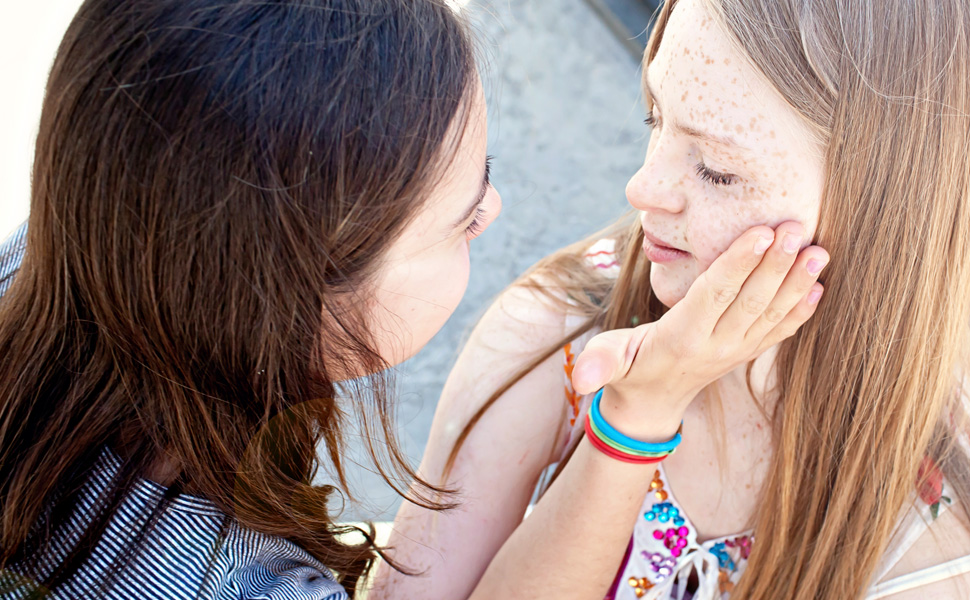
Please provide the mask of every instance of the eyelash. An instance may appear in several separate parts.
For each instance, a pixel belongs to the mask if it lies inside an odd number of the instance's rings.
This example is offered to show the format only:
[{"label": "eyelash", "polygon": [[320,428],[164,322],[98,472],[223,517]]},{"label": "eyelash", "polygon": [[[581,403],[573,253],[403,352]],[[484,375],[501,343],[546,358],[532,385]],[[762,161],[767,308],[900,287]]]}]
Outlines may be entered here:
[{"label": "eyelash", "polygon": [[484,208],[480,207],[476,210],[475,216],[472,221],[465,230],[466,234],[475,238],[483,232],[483,223],[485,215],[486,214]]},{"label": "eyelash", "polygon": [[736,177],[733,175],[719,172],[711,169],[701,162],[696,165],[695,169],[700,178],[716,186],[730,185],[735,183]]},{"label": "eyelash", "polygon": [[[696,165],[695,170],[700,178],[715,186],[721,186],[730,185],[736,182],[736,176],[730,174],[719,172],[709,168],[702,161]],[[660,120],[651,113],[644,120],[645,125],[652,130],[660,124]]]},{"label": "eyelash", "polygon": [[[476,210],[474,218],[465,230],[466,234],[475,238],[483,232],[483,224],[486,212],[481,205]],[[486,159],[484,179],[486,191],[490,183],[491,168],[493,156],[487,156]]]}]

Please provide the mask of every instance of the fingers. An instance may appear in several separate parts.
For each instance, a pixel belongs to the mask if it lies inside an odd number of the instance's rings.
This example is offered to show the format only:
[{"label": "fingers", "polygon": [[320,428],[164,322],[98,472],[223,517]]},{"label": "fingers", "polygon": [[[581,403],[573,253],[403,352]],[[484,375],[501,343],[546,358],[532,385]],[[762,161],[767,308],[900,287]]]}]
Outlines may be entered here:
[{"label": "fingers", "polygon": [[[759,264],[744,283],[734,303],[725,311],[714,330],[715,337],[736,339],[753,339],[757,342],[786,316],[813,284],[820,268],[811,276],[804,266],[811,262],[813,268],[828,262],[828,256],[822,248],[812,247],[800,253],[805,233],[804,228],[797,222],[784,222],[775,229],[775,240]],[[798,260],[800,264],[796,269],[792,267]]]},{"label": "fingers", "polygon": [[[825,249],[812,245],[801,252],[787,273],[776,294],[762,314],[753,322],[744,337],[749,340],[759,343],[783,322],[786,330],[797,323],[785,337],[790,335],[813,314],[823,287],[816,282],[822,270],[828,263],[829,256]],[[802,302],[810,299],[814,291],[819,297],[812,297],[813,302]],[[800,307],[799,313],[792,315],[793,311]]]},{"label": "fingers", "polygon": [[[824,288],[816,280],[829,260],[828,252],[817,246],[800,249],[807,232],[799,223],[787,222],[773,230],[763,225],[743,233],[694,283],[683,298],[658,321],[635,328],[609,331],[597,335],[587,344],[572,373],[573,388],[580,394],[591,393],[609,384],[616,387],[621,380],[641,384],[648,381],[654,390],[665,389],[674,396],[694,397],[689,392],[712,381],[731,368],[790,336],[814,314]],[[681,372],[679,387],[666,385],[675,364]],[[633,369],[635,359],[642,365]]]},{"label": "fingers", "polygon": [[768,331],[762,339],[758,349],[758,353],[790,337],[814,314],[825,289],[821,283],[815,282],[809,287],[809,292],[800,299],[792,310],[787,314],[783,320]]},{"label": "fingers", "polygon": [[580,394],[588,394],[594,392],[609,383],[618,380],[627,374],[647,331],[648,325],[642,325],[636,328],[606,331],[595,336],[588,342],[578,358],[572,373],[572,382],[574,390]]},{"label": "fingers", "polygon": [[724,253],[719,256],[691,287],[682,301],[685,313],[693,316],[691,326],[700,334],[706,336],[711,334],[724,313],[735,301],[744,283],[761,262],[767,250],[775,239],[775,232],[767,226],[758,226],[748,231],[736,240]]}]

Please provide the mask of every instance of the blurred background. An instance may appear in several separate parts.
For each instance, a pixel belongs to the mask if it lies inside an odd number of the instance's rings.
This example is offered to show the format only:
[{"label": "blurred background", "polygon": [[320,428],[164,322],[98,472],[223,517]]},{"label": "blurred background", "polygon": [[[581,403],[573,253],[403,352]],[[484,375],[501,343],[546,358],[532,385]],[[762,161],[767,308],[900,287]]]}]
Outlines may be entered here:
[{"label": "blurred background", "polygon": [[[478,36],[489,115],[489,154],[494,156],[492,180],[504,200],[503,214],[486,234],[472,242],[472,273],[466,297],[445,327],[419,355],[396,369],[400,398],[397,417],[403,449],[416,465],[421,458],[439,393],[466,335],[493,298],[509,283],[538,259],[611,223],[625,212],[624,184],[641,163],[648,139],[640,93],[639,63],[650,18],[657,4],[652,0],[457,0],[467,13]],[[6,91],[0,98],[0,240],[24,220],[28,214],[30,165],[46,79],[57,45],[81,0],[37,0],[9,4],[0,23],[0,77]],[[368,467],[364,452],[355,445],[350,456],[359,464],[349,474],[355,495],[368,501],[345,507],[342,520],[391,520],[401,500]]]}]

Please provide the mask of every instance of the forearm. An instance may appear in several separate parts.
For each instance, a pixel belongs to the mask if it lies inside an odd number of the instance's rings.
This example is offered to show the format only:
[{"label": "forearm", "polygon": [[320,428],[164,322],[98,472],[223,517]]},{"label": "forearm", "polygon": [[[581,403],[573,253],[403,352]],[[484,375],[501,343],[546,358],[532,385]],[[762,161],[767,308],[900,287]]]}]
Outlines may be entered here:
[{"label": "forearm", "polygon": [[521,521],[532,488],[523,487],[521,493],[511,490],[506,492],[507,500],[492,500],[487,507],[478,499],[463,499],[457,508],[442,513],[438,513],[407,504],[402,505],[394,523],[388,546],[393,549],[389,555],[404,568],[416,575],[407,575],[396,572],[382,561],[374,578],[374,587],[368,595],[368,600],[460,600],[468,598],[492,558]]},{"label": "forearm", "polygon": [[[558,390],[562,380],[562,358],[558,355],[551,357],[511,387],[488,411],[467,438],[446,482],[439,479],[460,428],[454,425],[467,422],[487,395],[480,371],[504,377],[509,369],[507,352],[499,364],[487,354],[474,336],[445,386],[419,472],[425,479],[459,491],[457,508],[439,513],[404,503],[396,518],[389,543],[392,557],[415,576],[402,575],[385,566],[379,571],[369,598],[403,600],[466,600],[499,550],[520,524],[540,473],[559,455],[560,442],[557,433],[563,429],[565,399],[549,391]],[[489,332],[501,331],[501,326],[493,326]]]},{"label": "forearm", "polygon": [[470,598],[474,600],[497,598],[541,600],[547,598],[602,599],[611,584],[625,552],[642,502],[648,490],[656,466],[623,463],[601,454],[584,439],[560,475],[529,516],[506,542],[493,560]]}]

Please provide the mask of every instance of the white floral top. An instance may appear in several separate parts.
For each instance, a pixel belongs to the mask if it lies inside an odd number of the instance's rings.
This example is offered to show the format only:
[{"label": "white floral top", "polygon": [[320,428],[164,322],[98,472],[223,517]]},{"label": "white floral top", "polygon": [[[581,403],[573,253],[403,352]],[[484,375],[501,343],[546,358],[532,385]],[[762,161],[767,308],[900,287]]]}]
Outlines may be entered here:
[{"label": "white floral top", "polygon": [[623,566],[608,596],[617,600],[629,598],[684,598],[687,591],[688,580],[695,572],[698,579],[697,588],[716,592],[713,598],[725,598],[744,571],[752,541],[751,532],[699,542],[693,526],[669,489],[661,466],[655,472],[650,494],[644,500]]}]

